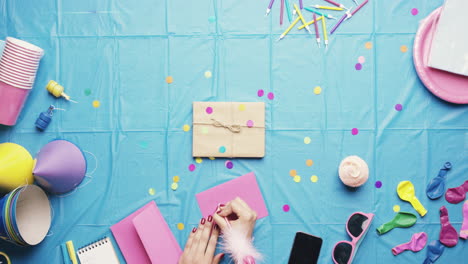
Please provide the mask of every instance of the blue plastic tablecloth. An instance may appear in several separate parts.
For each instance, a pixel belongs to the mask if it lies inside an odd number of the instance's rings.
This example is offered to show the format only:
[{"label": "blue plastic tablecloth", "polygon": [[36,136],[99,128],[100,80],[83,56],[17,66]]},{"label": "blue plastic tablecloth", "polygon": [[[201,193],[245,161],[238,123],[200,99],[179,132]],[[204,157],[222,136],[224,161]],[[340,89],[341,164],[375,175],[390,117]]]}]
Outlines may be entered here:
[{"label": "blue plastic tablecloth", "polygon": [[[0,142],[13,142],[23,145],[34,155],[45,143],[57,138],[70,140],[97,157],[97,168],[90,183],[65,197],[50,196],[54,214],[49,236],[37,247],[19,248],[2,241],[0,249],[10,255],[14,263],[62,263],[60,244],[72,239],[77,248],[105,236],[111,236],[109,227],[151,200],[156,201],[181,246],[201,216],[194,194],[249,172],[255,172],[271,216],[258,221],[255,232],[255,243],[266,257],[265,263],[287,263],[295,231],[302,231],[322,237],[324,241],[319,263],[331,263],[331,251],[337,240],[350,240],[345,230],[345,223],[349,215],[356,211],[375,213],[374,221],[355,258],[355,263],[422,263],[427,250],[418,253],[406,252],[396,257],[390,252],[393,246],[409,241],[413,233],[425,231],[431,240],[437,239],[440,228],[438,210],[444,204],[455,227],[458,231],[462,223],[461,204],[451,206],[443,198],[431,202],[424,193],[428,181],[435,176],[446,161],[452,162],[453,168],[448,174],[447,186],[454,187],[468,179],[468,106],[445,103],[434,96],[419,81],[412,63],[412,44],[419,22],[444,1],[405,0],[385,1],[372,0],[331,37],[328,51],[318,49],[314,39],[305,32],[294,30],[280,42],[275,41],[289,23],[279,26],[279,0],[275,2],[270,16],[263,17],[269,1],[233,0],[139,0],[64,1],[60,0],[0,0],[0,39],[10,36],[24,39],[45,49],[34,88],[16,126],[0,128]],[[192,101],[262,101],[266,103],[266,156],[262,159],[233,159],[234,169],[226,169],[224,159],[206,160],[199,164],[191,157],[191,132],[184,132],[182,126],[192,123]],[[393,207],[398,204],[402,211],[416,212],[396,195],[396,185],[405,179],[414,182],[417,196],[430,212],[412,228],[395,230],[382,236],[377,235],[375,228],[394,217]],[[348,155],[359,155],[369,163],[370,179],[365,185],[353,191],[346,188],[336,175],[339,162]],[[468,257],[467,242],[461,240],[457,246],[446,250],[438,263],[459,263]],[[48,129],[42,133],[35,130],[34,121],[51,104],[67,110],[56,112]],[[53,97],[43,89],[49,80],[57,80],[77,104]],[[273,100],[257,96],[258,88],[276,94]],[[170,187],[174,175],[180,176],[179,188],[174,192]],[[302,177],[301,182],[295,183],[289,173],[294,168]],[[360,55],[366,60],[361,71],[354,69]],[[304,0],[304,5],[327,3],[317,0]],[[94,159],[87,153],[90,170],[96,166]],[[191,162],[198,166],[193,173],[187,169]],[[312,90],[318,85],[323,92],[317,96]],[[170,85],[165,82],[166,75],[175,79]],[[354,6],[352,0],[341,0],[347,6]],[[402,104],[403,111],[395,111],[395,104]],[[359,128],[359,134],[351,135],[351,128]],[[282,209],[286,203],[292,208],[288,213]],[[176,223],[185,223],[185,229],[179,230]],[[205,78],[205,71],[212,71],[212,78]],[[311,144],[304,144],[304,137],[311,137]],[[382,181],[382,188],[375,188],[375,181]],[[100,108],[92,107],[95,100],[100,101]],[[308,21],[312,18],[311,13],[303,11]],[[319,178],[315,183],[309,179],[313,174]],[[307,158],[315,163],[310,167],[306,166]],[[417,16],[410,13],[413,8],[419,9]],[[329,29],[336,21],[327,20]],[[407,46],[408,52],[400,51],[403,45]],[[155,195],[148,193],[154,187]]]}]

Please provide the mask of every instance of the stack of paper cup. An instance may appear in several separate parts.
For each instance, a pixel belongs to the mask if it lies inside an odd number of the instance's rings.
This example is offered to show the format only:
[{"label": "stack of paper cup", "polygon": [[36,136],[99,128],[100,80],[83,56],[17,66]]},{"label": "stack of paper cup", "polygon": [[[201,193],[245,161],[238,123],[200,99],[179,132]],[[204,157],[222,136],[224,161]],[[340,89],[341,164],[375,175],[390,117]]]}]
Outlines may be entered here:
[{"label": "stack of paper cup", "polygon": [[11,126],[15,124],[27,97],[33,86],[40,61],[44,53],[43,49],[24,41],[9,37],[7,37],[6,42],[0,62],[0,124]]}]

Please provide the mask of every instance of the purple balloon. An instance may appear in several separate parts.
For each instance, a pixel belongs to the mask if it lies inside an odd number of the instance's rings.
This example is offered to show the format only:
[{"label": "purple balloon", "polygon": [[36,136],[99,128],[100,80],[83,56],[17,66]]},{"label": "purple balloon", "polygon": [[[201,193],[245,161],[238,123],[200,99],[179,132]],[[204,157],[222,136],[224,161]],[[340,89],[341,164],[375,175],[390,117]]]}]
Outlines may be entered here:
[{"label": "purple balloon", "polygon": [[68,192],[72,190],[81,183],[86,173],[86,160],[81,150],[77,146],[70,142],[65,140],[55,140],[45,145],[39,152],[36,158],[36,164],[33,171],[36,180],[43,188],[52,193],[60,194]]}]

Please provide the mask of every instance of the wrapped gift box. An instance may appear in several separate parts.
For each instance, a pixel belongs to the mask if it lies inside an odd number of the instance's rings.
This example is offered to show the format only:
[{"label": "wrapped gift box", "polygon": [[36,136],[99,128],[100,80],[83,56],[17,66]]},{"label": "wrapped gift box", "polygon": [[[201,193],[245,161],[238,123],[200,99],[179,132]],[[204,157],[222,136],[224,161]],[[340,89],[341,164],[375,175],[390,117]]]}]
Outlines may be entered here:
[{"label": "wrapped gift box", "polygon": [[264,157],[265,151],[265,104],[262,102],[193,102],[193,157],[242,157],[259,158]]}]

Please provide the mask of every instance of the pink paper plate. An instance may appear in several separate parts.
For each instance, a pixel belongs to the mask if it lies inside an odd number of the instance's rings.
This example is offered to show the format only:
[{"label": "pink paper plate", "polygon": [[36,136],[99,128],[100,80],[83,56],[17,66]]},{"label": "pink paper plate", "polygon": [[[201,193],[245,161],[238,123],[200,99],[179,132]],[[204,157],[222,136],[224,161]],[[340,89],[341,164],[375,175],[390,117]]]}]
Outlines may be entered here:
[{"label": "pink paper plate", "polygon": [[449,102],[459,104],[468,104],[468,77],[447,72],[428,67],[427,65],[431,44],[442,8],[440,7],[432,12],[428,17],[422,20],[415,38],[413,52],[413,58],[416,70],[419,77],[428,90],[438,97]]}]

